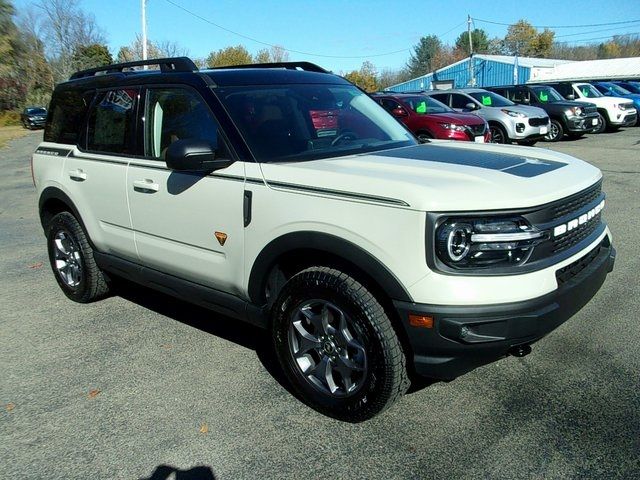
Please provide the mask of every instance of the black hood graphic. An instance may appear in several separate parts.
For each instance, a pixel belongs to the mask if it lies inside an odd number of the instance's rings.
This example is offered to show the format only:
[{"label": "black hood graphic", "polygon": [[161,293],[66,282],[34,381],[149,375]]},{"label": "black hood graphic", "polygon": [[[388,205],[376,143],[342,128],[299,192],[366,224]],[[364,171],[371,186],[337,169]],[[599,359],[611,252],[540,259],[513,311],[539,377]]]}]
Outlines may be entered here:
[{"label": "black hood graphic", "polygon": [[543,160],[523,155],[505,154],[487,151],[461,149],[430,144],[408,147],[374,153],[378,156],[391,157],[469,166],[499,171],[521,177],[535,177],[559,169],[568,164],[550,160]]}]

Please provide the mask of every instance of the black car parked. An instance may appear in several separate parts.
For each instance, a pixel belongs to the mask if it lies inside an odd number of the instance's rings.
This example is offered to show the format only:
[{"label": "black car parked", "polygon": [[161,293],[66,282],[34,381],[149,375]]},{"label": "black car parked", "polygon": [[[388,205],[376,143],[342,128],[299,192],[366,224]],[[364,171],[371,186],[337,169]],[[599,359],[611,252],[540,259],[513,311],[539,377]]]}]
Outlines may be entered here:
[{"label": "black car parked", "polygon": [[553,87],[541,85],[512,85],[510,86],[484,87],[487,89],[505,97],[517,104],[531,105],[544,109],[549,116],[551,121],[549,133],[544,137],[546,141],[556,142],[562,139],[565,134],[572,138],[578,138],[587,133],[597,132],[599,121],[596,105],[591,103],[565,100]]},{"label": "black car parked", "polygon": [[28,129],[43,128],[46,122],[47,112],[46,108],[42,107],[26,107],[21,114],[21,122],[24,127]]}]

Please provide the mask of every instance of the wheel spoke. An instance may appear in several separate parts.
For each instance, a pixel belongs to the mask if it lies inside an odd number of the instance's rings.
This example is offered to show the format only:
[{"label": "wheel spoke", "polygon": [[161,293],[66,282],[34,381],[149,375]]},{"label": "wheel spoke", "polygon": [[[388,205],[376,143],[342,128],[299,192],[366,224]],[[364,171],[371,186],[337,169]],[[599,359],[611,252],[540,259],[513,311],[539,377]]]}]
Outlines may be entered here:
[{"label": "wheel spoke", "polygon": [[298,349],[295,356],[300,356],[306,354],[310,350],[316,349],[320,347],[320,342],[318,338],[307,331],[302,324],[302,321],[297,321],[292,324],[297,334],[298,344]]},{"label": "wheel spoke", "polygon": [[315,366],[309,373],[309,375],[314,377],[325,387],[331,392],[329,393],[334,393],[339,389],[335,382],[333,378],[332,367],[328,357],[324,356]]}]

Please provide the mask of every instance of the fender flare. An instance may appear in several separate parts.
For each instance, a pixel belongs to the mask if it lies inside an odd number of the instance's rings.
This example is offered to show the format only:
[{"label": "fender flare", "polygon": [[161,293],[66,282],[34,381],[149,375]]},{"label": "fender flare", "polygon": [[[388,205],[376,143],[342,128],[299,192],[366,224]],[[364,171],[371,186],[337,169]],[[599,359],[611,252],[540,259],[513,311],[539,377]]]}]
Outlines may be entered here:
[{"label": "fender flare", "polygon": [[249,298],[256,304],[262,304],[262,296],[269,273],[282,255],[295,250],[316,250],[327,253],[355,266],[367,275],[383,289],[391,299],[412,302],[414,301],[396,276],[381,262],[368,252],[355,244],[342,238],[326,233],[310,231],[301,231],[285,234],[273,240],[263,248],[253,264],[249,278],[248,287]]},{"label": "fender flare", "polygon": [[60,189],[56,187],[46,187],[42,192],[39,198],[38,207],[39,214],[42,227],[46,230],[45,219],[43,215],[44,205],[50,200],[57,200],[65,204],[80,223],[85,230],[86,231],[84,224],[77,208],[68,195]]}]

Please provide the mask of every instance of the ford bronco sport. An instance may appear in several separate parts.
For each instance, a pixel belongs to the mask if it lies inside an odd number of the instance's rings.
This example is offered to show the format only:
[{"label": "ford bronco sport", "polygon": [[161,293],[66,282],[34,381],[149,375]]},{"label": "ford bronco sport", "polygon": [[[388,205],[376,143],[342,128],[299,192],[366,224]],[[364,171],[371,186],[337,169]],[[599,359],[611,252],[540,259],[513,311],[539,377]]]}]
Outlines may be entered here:
[{"label": "ford bronco sport", "polygon": [[[615,255],[608,228],[603,221],[602,172],[585,162],[560,153],[526,147],[435,141],[420,146],[414,136],[370,97],[344,79],[306,62],[200,70],[186,57],[115,65],[79,72],[55,88],[42,141],[32,158],[32,167],[52,270],[64,294],[76,302],[89,302],[106,296],[114,278],[122,277],[268,329],[282,368],[299,396],[318,411],[346,421],[364,421],[385,409],[405,392],[413,375],[447,380],[508,355],[525,355],[534,343],[568,319],[593,297],[613,267]],[[130,70],[151,63],[159,70]]]}]

